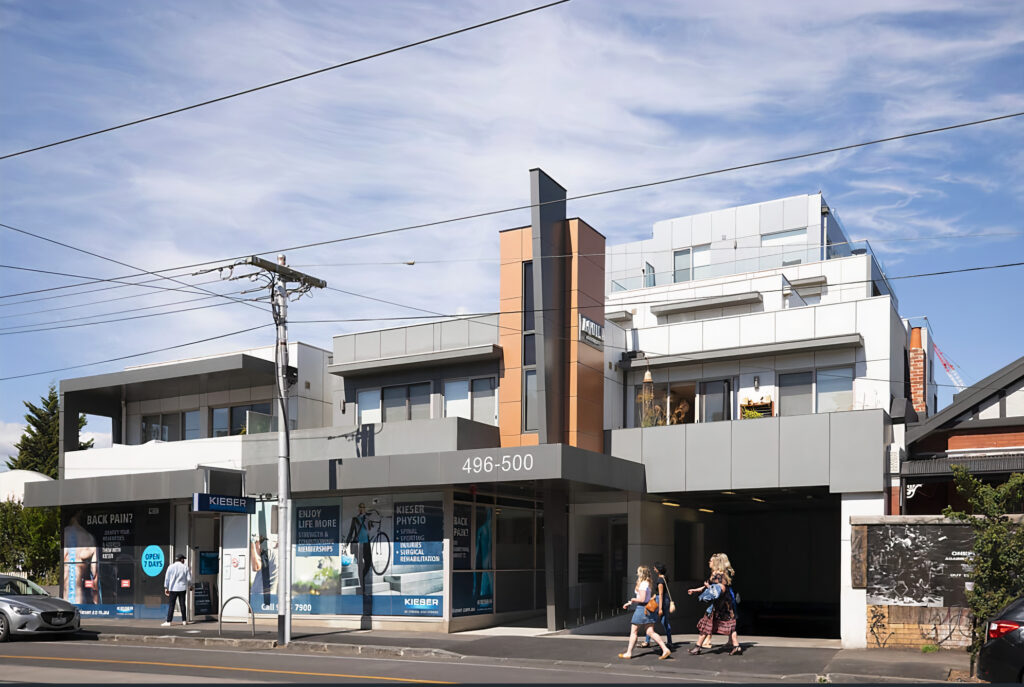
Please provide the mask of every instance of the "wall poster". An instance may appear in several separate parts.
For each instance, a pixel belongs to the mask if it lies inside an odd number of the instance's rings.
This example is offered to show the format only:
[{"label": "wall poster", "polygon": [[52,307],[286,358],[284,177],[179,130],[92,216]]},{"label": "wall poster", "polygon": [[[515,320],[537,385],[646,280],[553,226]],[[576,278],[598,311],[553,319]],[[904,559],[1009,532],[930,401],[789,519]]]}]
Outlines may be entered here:
[{"label": "wall poster", "polygon": [[170,518],[167,504],[133,504],[63,510],[62,534],[62,597],[79,607],[82,617],[160,617],[165,601],[163,597],[163,576],[169,557]]},{"label": "wall poster", "polygon": [[877,605],[947,607],[966,606],[965,585],[970,568],[967,562],[973,548],[973,534],[967,526],[933,525],[868,525],[867,604]]},{"label": "wall poster", "polygon": [[[443,499],[440,493],[423,494],[379,495],[295,500],[293,507],[293,539],[292,608],[293,614],[427,616],[440,617],[443,612],[444,567],[443,554]],[[277,613],[277,538],[271,504],[260,503],[250,521],[253,564],[251,598],[255,612]]]},{"label": "wall poster", "polygon": [[[473,572],[453,572],[452,607],[452,616],[462,616],[492,613],[494,608],[493,574],[493,508],[489,506],[473,506],[455,503],[455,516],[456,532],[462,532],[461,536],[453,535],[453,570],[473,569]],[[472,532],[472,557],[470,557],[468,536]],[[469,522],[469,515],[473,516],[472,525],[462,526]],[[456,561],[456,555],[465,556]]]}]

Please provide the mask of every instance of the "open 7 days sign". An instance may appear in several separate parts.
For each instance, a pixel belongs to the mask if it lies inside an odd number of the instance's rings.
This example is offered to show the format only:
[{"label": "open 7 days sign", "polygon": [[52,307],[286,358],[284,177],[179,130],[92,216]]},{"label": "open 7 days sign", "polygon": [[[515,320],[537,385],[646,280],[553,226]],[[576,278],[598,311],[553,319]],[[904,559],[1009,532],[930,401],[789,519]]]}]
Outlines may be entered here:
[{"label": "open 7 days sign", "polygon": [[201,493],[193,493],[193,512],[221,512],[245,514],[255,514],[255,498]]}]

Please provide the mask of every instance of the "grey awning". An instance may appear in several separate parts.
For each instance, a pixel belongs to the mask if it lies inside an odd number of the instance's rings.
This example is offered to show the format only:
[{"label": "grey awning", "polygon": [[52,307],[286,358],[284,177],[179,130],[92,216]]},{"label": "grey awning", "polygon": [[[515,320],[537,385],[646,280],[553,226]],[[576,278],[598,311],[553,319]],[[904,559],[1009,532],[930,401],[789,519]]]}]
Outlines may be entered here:
[{"label": "grey awning", "polygon": [[193,493],[204,491],[204,470],[183,470],[177,471],[105,476],[62,480],[26,484],[25,505],[30,507],[45,506],[66,506],[191,498]]},{"label": "grey awning", "polygon": [[226,356],[132,369],[119,372],[61,380],[59,392],[72,401],[78,412],[105,414],[111,402],[136,401],[219,391],[235,388],[274,385],[276,381],[276,367],[273,361],[240,353]]},{"label": "grey awning", "polygon": [[390,372],[406,368],[454,363],[461,363],[488,360],[498,360],[502,354],[502,348],[494,343],[471,347],[451,349],[385,358],[377,358],[329,365],[328,370],[331,374],[347,377]]},{"label": "grey awning", "polygon": [[[645,467],[639,463],[562,444],[547,444],[537,446],[482,449],[293,462],[291,466],[292,489],[294,493],[342,490],[441,487],[459,484],[480,484],[490,482],[515,482],[527,480],[566,480],[612,489],[645,492]],[[273,463],[247,467],[246,486],[248,493],[277,493],[277,466]],[[530,456],[527,470],[526,455]]]},{"label": "grey awning", "polygon": [[738,359],[806,352],[861,347],[864,341],[859,333],[835,336],[729,348],[699,351],[680,354],[630,359],[625,357],[620,364],[625,369],[641,368],[656,367],[713,361],[727,359]]},{"label": "grey awning", "polygon": [[961,465],[965,467],[973,474],[983,474],[1024,472],[1024,453],[979,455],[957,457],[948,456],[937,458],[909,460],[902,462],[900,473],[905,477],[952,476],[951,465]]},{"label": "grey awning", "polygon": [[749,304],[761,303],[763,299],[760,292],[748,292],[739,294],[689,299],[652,306],[649,310],[656,316],[664,316],[683,313],[694,312],[702,310]]},{"label": "grey awning", "polygon": [[614,322],[630,322],[633,318],[633,313],[623,310],[621,311],[613,311],[605,313],[605,319]]}]

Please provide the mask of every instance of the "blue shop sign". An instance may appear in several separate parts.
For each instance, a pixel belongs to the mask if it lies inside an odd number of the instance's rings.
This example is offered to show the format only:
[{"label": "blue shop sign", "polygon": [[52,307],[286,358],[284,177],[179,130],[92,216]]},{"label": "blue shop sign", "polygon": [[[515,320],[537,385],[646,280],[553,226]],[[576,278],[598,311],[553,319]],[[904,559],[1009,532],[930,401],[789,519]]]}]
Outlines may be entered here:
[{"label": "blue shop sign", "polygon": [[194,493],[192,511],[197,512],[219,512],[249,514],[254,514],[256,502],[254,498],[201,493]]}]

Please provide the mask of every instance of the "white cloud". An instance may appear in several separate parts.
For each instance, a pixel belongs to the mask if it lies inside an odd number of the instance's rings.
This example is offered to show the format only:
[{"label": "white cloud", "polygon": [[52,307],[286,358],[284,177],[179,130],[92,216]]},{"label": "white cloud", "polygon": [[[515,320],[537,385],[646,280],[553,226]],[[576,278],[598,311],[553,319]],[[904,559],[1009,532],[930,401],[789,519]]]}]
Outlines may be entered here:
[{"label": "white cloud", "polygon": [[7,470],[7,462],[8,458],[17,456],[17,450],[14,446],[20,439],[27,426],[23,423],[0,421],[0,471]]}]

